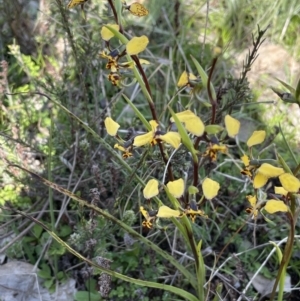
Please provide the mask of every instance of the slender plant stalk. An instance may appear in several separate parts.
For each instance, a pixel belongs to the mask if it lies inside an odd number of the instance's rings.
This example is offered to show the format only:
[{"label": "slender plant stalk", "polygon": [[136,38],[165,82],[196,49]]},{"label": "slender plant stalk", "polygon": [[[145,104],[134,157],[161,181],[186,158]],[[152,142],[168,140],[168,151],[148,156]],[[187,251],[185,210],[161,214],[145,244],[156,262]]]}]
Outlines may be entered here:
[{"label": "slender plant stalk", "polygon": [[[54,127],[54,123],[52,111],[50,113],[51,126],[50,124],[50,135],[48,143],[48,152],[47,161],[48,179],[51,183],[52,181],[52,159],[53,141]],[[49,208],[50,212],[51,228],[52,232],[55,232],[55,223],[54,206],[53,193],[53,189],[50,187],[48,187],[48,192]],[[55,253],[54,258],[54,268],[55,276],[57,275],[58,271],[58,257]]]},{"label": "slender plant stalk", "polygon": [[[284,279],[286,275],[286,270],[291,258],[295,236],[295,225],[293,216],[289,213],[288,212],[288,216],[290,221],[290,229],[288,238],[284,250],[283,255],[275,282],[273,288],[270,298],[270,301],[273,301],[275,297],[276,291],[279,281],[284,281]],[[279,288],[278,301],[282,301],[283,296],[283,292],[284,286],[283,288],[281,284]]]},{"label": "slender plant stalk", "polygon": [[217,62],[218,57],[216,57],[215,59],[214,57],[212,64],[209,74],[207,82],[207,87],[208,95],[210,102],[212,106],[211,111],[212,112],[211,117],[211,122],[209,123],[214,124],[215,122],[216,116],[216,112],[217,106],[216,99],[213,98],[211,88],[211,81],[213,72]]}]

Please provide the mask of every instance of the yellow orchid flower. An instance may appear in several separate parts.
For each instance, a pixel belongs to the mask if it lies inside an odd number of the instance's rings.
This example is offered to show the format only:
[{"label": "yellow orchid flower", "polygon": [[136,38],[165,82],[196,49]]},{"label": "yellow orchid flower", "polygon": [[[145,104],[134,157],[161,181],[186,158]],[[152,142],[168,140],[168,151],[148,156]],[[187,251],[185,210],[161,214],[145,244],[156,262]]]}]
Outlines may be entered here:
[{"label": "yellow orchid flower", "polygon": [[154,210],[148,211],[142,206],[140,207],[140,211],[143,216],[145,220],[142,222],[142,226],[146,228],[151,229],[153,226],[153,222],[155,222],[156,218],[171,218],[173,217],[178,218],[182,217],[183,214],[180,211],[172,209],[169,207],[164,205],[160,207],[159,206],[158,210]]},{"label": "yellow orchid flower", "polygon": [[[205,127],[201,119],[191,111],[189,110],[187,110],[182,112],[176,113],[176,115],[178,118],[184,125],[187,131],[188,131],[192,134],[199,137],[202,136],[205,130]],[[174,121],[173,117],[170,118],[171,122],[175,122]]]},{"label": "yellow orchid flower", "polygon": [[285,196],[287,196],[288,193],[289,192],[282,187],[278,187],[276,186],[274,187],[275,191],[275,194],[279,194]]},{"label": "yellow orchid flower", "polygon": [[[272,200],[267,200],[264,206],[263,207],[268,213],[272,214],[278,212],[288,212],[288,207],[283,201],[279,200],[271,199]],[[251,206],[252,207],[248,207],[246,210],[247,213],[252,214],[252,219],[256,218],[259,212],[262,207],[261,205],[257,204],[257,200],[256,196],[248,195],[247,198]]]},{"label": "yellow orchid flower", "polygon": [[283,188],[287,191],[292,193],[296,193],[299,191],[300,187],[300,183],[299,179],[295,177],[295,176],[288,173],[284,173],[279,176],[279,179],[281,183]]},{"label": "yellow orchid flower", "polygon": [[156,216],[160,218],[165,218],[178,217],[182,216],[181,212],[177,210],[172,209],[169,207],[164,205],[160,207],[159,206],[158,212]]},{"label": "yellow orchid flower", "polygon": [[194,223],[195,220],[197,216],[201,216],[205,218],[209,218],[208,217],[204,212],[205,211],[199,210],[200,209],[195,210],[191,208],[187,209],[185,209],[184,212],[187,216],[188,217],[190,218],[193,223]]},{"label": "yellow orchid flower", "polygon": [[105,122],[104,120],[105,127],[107,131],[107,133],[111,136],[116,136],[118,130],[120,126],[117,122],[116,122],[110,117],[106,117]]},{"label": "yellow orchid flower", "polygon": [[264,205],[264,209],[269,213],[272,214],[278,212],[288,212],[288,207],[284,202],[279,200],[272,199],[267,201],[265,207]]},{"label": "yellow orchid flower", "polygon": [[115,86],[116,86],[120,87],[121,81],[121,77],[119,73],[117,72],[110,72],[108,76],[108,80]]},{"label": "yellow orchid flower", "polygon": [[123,151],[122,157],[125,159],[132,156],[132,153],[130,151],[130,147],[128,148],[126,148],[118,144],[115,144],[114,147],[115,148],[121,151],[122,153]]},{"label": "yellow orchid flower", "polygon": [[197,78],[194,74],[186,72],[187,71],[183,71],[183,72],[180,77],[177,84],[178,87],[181,88],[185,86],[189,86],[190,82],[190,80],[197,80]]},{"label": "yellow orchid flower", "polygon": [[129,10],[129,11],[132,15],[140,17],[147,16],[149,12],[143,5],[137,2],[135,2],[128,6],[125,6],[125,8]]},{"label": "yellow orchid flower", "polygon": [[149,199],[156,196],[159,192],[158,188],[159,182],[155,179],[150,179],[147,183],[144,189],[143,190],[143,194],[145,199]]},{"label": "yellow orchid flower", "polygon": [[250,163],[250,160],[248,156],[247,155],[243,155],[241,158],[242,162],[244,163],[245,167],[249,167]]},{"label": "yellow orchid flower", "polygon": [[151,131],[145,134],[139,135],[134,138],[134,142],[133,145],[137,147],[143,146],[149,144],[153,146],[153,145],[157,144],[157,140],[161,140],[171,145],[175,148],[178,148],[180,144],[181,137],[180,137],[179,133],[171,131],[163,135],[158,131],[157,132],[158,124],[154,119],[149,122],[151,126]]},{"label": "yellow orchid flower", "polygon": [[[112,38],[114,37],[114,33],[113,33],[105,26],[103,26],[101,30],[101,36],[103,40],[108,41]],[[118,31],[119,31],[119,25],[115,24],[105,24],[113,28]]]},{"label": "yellow orchid flower", "polygon": [[140,212],[141,212],[145,219],[142,223],[142,226],[147,228],[150,229],[152,228],[153,222],[154,221],[156,217],[157,211],[147,212],[142,205],[140,208]]},{"label": "yellow orchid flower", "polygon": [[250,164],[250,159],[247,155],[243,155],[241,158],[241,159],[245,166],[243,170],[241,170],[241,174],[245,175],[252,179],[253,173],[257,168],[257,166],[251,165]]},{"label": "yellow orchid flower", "polygon": [[254,177],[253,182],[253,187],[256,189],[262,188],[268,181],[268,176],[267,178],[264,174],[257,172]]},{"label": "yellow orchid flower", "polygon": [[220,184],[217,182],[209,178],[207,178],[203,181],[202,185],[203,193],[206,199],[210,200],[217,196],[218,192],[220,188]]},{"label": "yellow orchid flower", "polygon": [[183,195],[184,191],[184,180],[180,178],[180,179],[173,181],[169,181],[167,185],[167,187],[169,191],[175,198],[179,198]]},{"label": "yellow orchid flower", "polygon": [[142,226],[151,229],[156,218],[170,218],[174,217],[176,218],[180,218],[184,215],[185,215],[190,218],[191,218],[192,222],[194,222],[197,216],[201,216],[205,218],[209,217],[202,211],[197,209],[195,210],[190,208],[186,209],[182,212],[178,210],[171,209],[170,207],[164,205],[160,207],[159,206],[158,210],[149,211],[149,212],[145,210],[141,205],[140,210],[145,219],[142,224]]},{"label": "yellow orchid flower", "polygon": [[117,49],[113,51],[109,52],[108,51],[106,48],[105,50],[101,51],[99,55],[101,57],[108,60],[108,62],[106,65],[106,69],[112,70],[110,71],[114,73],[117,72],[119,70],[119,66],[118,62],[119,58],[119,53]]},{"label": "yellow orchid flower", "polygon": [[247,213],[252,214],[252,219],[256,218],[258,214],[257,201],[257,200],[256,196],[249,195],[245,197],[248,199],[246,200],[248,200],[251,206],[252,207],[248,207],[246,210]]},{"label": "yellow orchid flower", "polygon": [[212,162],[215,162],[217,160],[217,156],[218,152],[225,154],[227,153],[227,146],[225,145],[219,144],[215,144],[209,143],[209,145],[206,150],[202,156],[205,157],[209,157]]},{"label": "yellow orchid flower", "polygon": [[256,170],[260,173],[264,175],[269,178],[276,177],[277,177],[284,173],[284,169],[282,168],[274,167],[273,165],[266,163],[264,163]]},{"label": "yellow orchid flower", "polygon": [[127,54],[132,55],[136,55],[145,50],[149,42],[148,37],[144,35],[140,37],[133,37],[126,45],[126,50]]},{"label": "yellow orchid flower", "polygon": [[254,131],[250,138],[247,141],[247,145],[248,147],[252,147],[252,146],[260,144],[264,142],[266,136],[266,132],[262,130],[263,131]]},{"label": "yellow orchid flower", "polygon": [[[133,65],[134,66],[137,64],[133,61],[131,62],[124,62],[119,64],[119,67],[124,68],[133,69]],[[149,65],[152,64],[148,61],[144,59],[139,59],[140,64],[143,65]]]},{"label": "yellow orchid flower", "polygon": [[240,126],[240,122],[236,119],[230,116],[231,115],[226,115],[225,118],[225,126],[229,137],[234,138],[239,132]]},{"label": "yellow orchid flower", "polygon": [[253,187],[256,189],[263,187],[267,182],[270,179],[268,178],[277,177],[281,175],[285,173],[284,172],[283,168],[281,168],[275,167],[270,164],[266,163],[263,163],[258,169],[253,181]]}]

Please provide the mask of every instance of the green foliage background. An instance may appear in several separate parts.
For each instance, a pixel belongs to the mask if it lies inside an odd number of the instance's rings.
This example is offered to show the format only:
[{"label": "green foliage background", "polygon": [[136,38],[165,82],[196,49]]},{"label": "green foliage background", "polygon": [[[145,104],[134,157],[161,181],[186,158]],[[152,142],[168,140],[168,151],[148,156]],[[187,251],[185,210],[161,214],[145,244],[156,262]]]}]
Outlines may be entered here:
[{"label": "green foliage background", "polygon": [[[17,163],[34,171],[90,201],[96,196],[90,191],[96,187],[100,192],[99,206],[142,233],[139,208],[144,202],[141,189],[111,155],[70,117],[52,104],[51,99],[56,100],[87,124],[111,145],[113,141],[104,131],[104,118],[109,114],[126,129],[143,130],[142,125],[120,95],[129,95],[147,120],[151,119],[144,98],[128,74],[127,86],[120,89],[113,87],[107,78],[104,61],[98,55],[105,46],[100,35],[102,25],[113,21],[112,12],[107,9],[107,1],[87,1],[82,12],[79,6],[71,10],[65,10],[66,3],[59,1],[33,1],[25,2],[2,0],[0,4],[0,26],[3,30],[0,37],[1,72],[0,145],[0,205],[8,202],[17,208],[33,213],[43,212],[40,218],[48,227],[56,221],[57,234],[84,255],[92,258],[96,255],[111,259],[113,269],[135,278],[169,283],[171,278],[175,286],[188,288],[182,276],[175,277],[169,265],[143,245],[136,243],[133,237],[128,237],[115,225],[77,205],[64,196],[51,192],[44,186],[19,170],[7,167],[9,162]],[[198,59],[206,70],[210,67],[215,45],[221,45],[225,50],[212,77],[215,87],[229,84],[227,103],[237,96],[233,88],[242,69],[237,58],[241,52],[252,48],[252,35],[257,35],[257,24],[263,29],[270,25],[265,36],[266,42],[284,48],[296,62],[300,57],[300,5],[297,0],[259,1],[179,1],[162,0],[144,2],[150,13],[143,19],[126,14],[124,23],[128,36],[148,35],[151,44],[142,56],[152,64],[146,69],[156,107],[162,123],[167,124],[170,116],[166,109],[169,102],[179,109],[193,105],[189,93],[176,94],[179,75],[185,69],[195,72],[190,55]],[[203,241],[203,249],[219,253],[228,242],[228,246],[221,259],[223,263],[233,253],[245,252],[238,258],[246,274],[256,270],[270,250],[262,244],[270,240],[279,240],[286,236],[287,226],[280,217],[276,217],[274,225],[269,224],[259,228],[257,243],[261,248],[251,250],[253,230],[250,225],[235,233],[247,216],[244,210],[246,206],[244,184],[234,180],[233,170],[235,163],[229,162],[220,167],[216,176],[222,187],[221,196],[213,206],[206,204],[204,210],[209,217],[207,222],[200,221],[194,225],[195,235]],[[62,281],[83,269],[77,260],[68,256],[64,249],[54,242],[48,250],[41,249],[50,237],[42,229],[32,224],[7,251],[8,258],[23,259],[33,264],[38,261],[48,289],[54,290],[56,281]],[[274,158],[273,142],[288,164],[294,162],[281,136],[263,120],[265,106],[255,103],[260,87],[250,88],[245,84],[242,104],[233,115],[256,129],[266,129],[273,138],[269,144],[270,150],[263,153],[266,158]],[[126,284],[118,280],[114,280],[110,300],[176,300],[168,293]],[[128,160],[133,169],[145,177],[162,175],[164,168],[157,153],[146,149]],[[184,252],[184,241],[175,238],[172,232],[154,231],[149,234],[152,240],[166,250],[172,251],[172,241],[176,241],[180,252]],[[0,220],[7,233],[20,235],[23,223],[30,222],[2,214]],[[208,110],[202,107],[208,96],[197,92],[195,106],[204,121],[208,118]],[[179,176],[187,163],[187,153],[178,152],[174,165],[175,175]],[[265,277],[273,278],[278,265],[274,257],[262,272]],[[85,277],[77,277],[80,290],[96,294],[97,287],[88,287]],[[294,284],[299,280],[298,262],[296,256],[290,265]],[[298,138],[282,127],[292,148],[299,147]],[[230,261],[221,272],[234,278],[235,265]],[[214,261],[213,253],[207,252],[206,265],[213,266]],[[286,122],[286,115],[275,118],[277,124]],[[142,159],[151,151],[151,163]],[[176,255],[188,265],[188,261],[181,253]],[[98,275],[88,275],[93,281]],[[295,79],[289,76],[291,86]],[[78,296],[77,301],[86,298]],[[163,227],[171,226],[167,222]],[[296,152],[298,163],[300,158]]]}]

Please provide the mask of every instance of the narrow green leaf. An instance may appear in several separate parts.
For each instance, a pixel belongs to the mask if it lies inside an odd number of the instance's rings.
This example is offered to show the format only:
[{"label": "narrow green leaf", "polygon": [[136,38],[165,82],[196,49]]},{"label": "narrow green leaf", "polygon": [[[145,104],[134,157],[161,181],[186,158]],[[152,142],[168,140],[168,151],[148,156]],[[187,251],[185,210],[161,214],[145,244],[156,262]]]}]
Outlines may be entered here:
[{"label": "narrow green leaf", "polygon": [[274,78],[281,83],[284,87],[288,89],[291,94],[295,95],[295,89],[291,86],[283,81],[275,77]]},{"label": "narrow green leaf", "polygon": [[295,93],[295,97],[296,101],[300,107],[300,76],[299,78],[296,89]]},{"label": "narrow green leaf", "polygon": [[[191,55],[191,57],[195,65],[198,72],[199,73],[204,87],[207,89],[208,77],[208,76],[197,60]],[[216,93],[214,87],[212,83],[210,83],[210,86],[213,99],[216,99]]]},{"label": "narrow green leaf", "polygon": [[169,107],[168,107],[173,118],[177,127],[179,133],[181,137],[183,143],[191,153],[193,158],[194,163],[195,162],[198,162],[197,152],[194,147],[192,142],[186,130],[178,118],[173,110]]},{"label": "narrow green leaf", "polygon": [[284,160],[282,156],[278,153],[277,154],[278,161],[282,167],[286,172],[291,174],[293,175],[292,171],[291,170],[287,164]]},{"label": "narrow green leaf", "polygon": [[272,226],[276,226],[276,223],[275,223],[271,220],[265,216],[264,211],[266,210],[260,210],[260,213],[263,217],[266,222]]},{"label": "narrow green leaf", "polygon": [[122,12],[123,4],[121,0],[115,0],[114,3],[117,14],[118,22],[119,25],[122,25],[123,21],[122,23],[123,20],[122,19]]},{"label": "narrow green leaf", "polygon": [[271,86],[271,90],[272,89],[274,93],[278,95],[282,101],[289,103],[297,103],[296,99],[294,95],[294,94],[287,92],[284,91]]},{"label": "narrow green leaf", "polygon": [[133,110],[137,116],[142,122],[149,132],[150,130],[151,132],[151,126],[147,120],[146,120],[144,116],[132,102],[125,94],[122,94],[122,95],[126,101],[130,106]]},{"label": "narrow green leaf", "polygon": [[[286,139],[281,127],[281,125],[279,125],[279,129],[281,134],[283,138],[283,140],[286,146],[286,148],[290,154],[296,166],[299,164],[299,163],[288,142]],[[283,158],[277,153],[278,157],[280,161],[280,162],[285,170],[285,171],[290,173],[293,174],[290,169],[288,165],[284,162]]]},{"label": "narrow green leaf", "polygon": [[197,245],[197,252],[199,252],[200,254],[202,246],[202,241],[201,239]]},{"label": "narrow green leaf", "polygon": [[205,132],[210,135],[211,134],[213,135],[218,133],[223,130],[225,129],[221,126],[216,124],[209,124],[211,125],[206,125],[205,128]]},{"label": "narrow green leaf", "polygon": [[172,195],[167,187],[168,186],[163,185],[165,186],[163,186],[166,193],[173,207],[172,209],[179,210],[181,207],[179,201]]},{"label": "narrow green leaf", "polygon": [[[179,220],[175,218],[171,218],[172,221],[180,232],[187,243],[189,244],[189,239],[187,234],[186,229],[180,221],[179,223]],[[164,185],[164,189],[170,201],[174,208],[174,209],[178,210],[180,209],[180,205],[178,201],[169,191],[167,187],[167,186]],[[184,217],[180,218],[183,219]]]},{"label": "narrow green leaf", "polygon": [[108,25],[103,25],[106,27],[113,33],[114,33],[115,37],[116,37],[120,40],[122,44],[126,45],[128,42],[129,41],[124,35],[114,28]]},{"label": "narrow green leaf", "polygon": [[201,252],[202,244],[202,240],[200,240],[196,247],[197,249],[197,254],[198,258],[199,266],[196,272],[197,272],[197,278],[199,287],[198,292],[200,299],[200,300],[204,300],[204,293],[203,289],[205,281],[205,277],[206,273],[205,268],[203,257]]}]

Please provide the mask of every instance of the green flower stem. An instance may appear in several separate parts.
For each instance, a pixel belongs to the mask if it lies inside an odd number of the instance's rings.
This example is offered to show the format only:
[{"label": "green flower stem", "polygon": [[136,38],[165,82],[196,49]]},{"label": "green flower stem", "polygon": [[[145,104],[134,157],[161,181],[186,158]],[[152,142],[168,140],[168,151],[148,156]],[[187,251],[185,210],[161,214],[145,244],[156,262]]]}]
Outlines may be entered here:
[{"label": "green flower stem", "polygon": [[297,216],[296,215],[297,204],[296,199],[294,194],[291,194],[290,197],[290,210],[292,214],[293,217],[294,215],[295,219],[295,221]]},{"label": "green flower stem", "polygon": [[136,115],[141,121],[147,129],[149,131],[153,130],[152,129],[151,126],[144,116],[133,103],[125,94],[122,94],[123,97],[133,110]]},{"label": "green flower stem", "polygon": [[[194,287],[197,292],[198,297],[198,301],[204,301],[205,299],[204,289],[205,277],[205,268],[203,258],[201,252],[201,250],[199,251],[196,245],[191,225],[189,220],[186,215],[185,215],[181,217],[180,222],[179,220],[175,218],[171,218],[172,221],[178,230],[179,230],[183,237],[186,243],[190,248],[194,256],[195,261],[196,279],[197,283],[196,281],[197,286],[195,287]],[[165,186],[165,189],[168,195],[168,191],[166,187]]]},{"label": "green flower stem", "polygon": [[295,92],[295,96],[296,102],[300,108],[300,77],[299,77]]},{"label": "green flower stem", "polygon": [[[187,244],[189,244],[189,239],[183,223],[182,223],[178,220],[175,218],[171,218],[172,221],[175,225],[178,230],[179,230]],[[180,210],[180,205],[177,199],[171,194],[166,186],[164,186],[164,189],[169,199],[172,204],[172,207],[176,210]]]},{"label": "green flower stem", "polygon": [[[191,57],[199,74],[201,78],[202,84],[203,82],[203,87],[206,87],[208,90],[208,93],[210,93],[210,101],[216,99],[216,93],[214,87],[209,79],[209,77],[204,70],[197,60],[192,56]],[[208,89],[208,84],[210,88]]]},{"label": "green flower stem", "polygon": [[[53,115],[51,110],[50,115],[51,122],[50,129],[50,134],[48,144],[47,168],[48,172],[48,180],[52,182],[52,170],[51,166],[52,160],[53,142],[54,124]],[[53,193],[53,189],[50,187],[48,187],[48,195],[49,205],[50,215],[51,225],[51,229],[54,233],[55,229],[55,223],[54,206]],[[54,256],[54,274],[57,275],[58,273],[58,257],[56,253]]]},{"label": "green flower stem", "polygon": [[186,130],[178,118],[173,110],[169,107],[168,108],[172,116],[177,127],[177,128],[182,140],[182,142],[187,148],[190,152],[192,156],[193,160],[193,161],[198,163],[198,159],[197,155],[198,151],[194,149],[193,143],[190,138]]},{"label": "green flower stem", "polygon": [[201,252],[197,246],[195,240],[193,233],[193,232],[190,221],[186,215],[185,215],[181,218],[181,222],[184,227],[188,241],[188,243],[193,254],[195,261],[195,268],[197,277],[197,293],[199,301],[204,301],[205,299],[204,294],[205,272],[205,268]]},{"label": "green flower stem", "polygon": [[199,300],[205,300],[204,288],[205,280],[205,274],[206,274],[204,262],[203,257],[201,252],[202,242],[201,240],[196,247],[198,261],[199,263],[197,271],[198,289],[198,294]]},{"label": "green flower stem", "polygon": [[218,57],[217,57],[213,59],[213,61],[209,74],[207,83],[207,87],[208,95],[210,102],[212,106],[211,110],[212,110],[211,122],[209,123],[214,124],[215,124],[216,114],[216,109],[217,105],[215,92],[213,96],[211,86],[211,80],[214,69],[215,68]]},{"label": "green flower stem", "polygon": [[275,282],[273,288],[270,298],[270,301],[273,301],[275,297],[276,291],[276,289],[279,283],[278,301],[283,301],[284,286],[284,282],[286,275],[286,270],[290,261],[291,255],[292,255],[293,247],[295,236],[295,225],[293,217],[290,213],[287,213],[288,217],[290,221],[290,229],[288,238],[284,250],[283,255]]},{"label": "green flower stem", "polygon": [[[201,252],[201,243],[197,247],[195,240],[192,228],[191,223],[187,216],[183,215],[180,220],[173,218],[171,219],[177,228],[181,233],[186,243],[190,248],[193,254],[195,262],[195,267],[197,278],[196,276],[197,281],[197,285],[196,289],[199,301],[205,301],[204,294],[205,272],[205,268],[203,258]],[[177,199],[171,194],[166,186],[163,187],[174,209],[178,210],[180,209],[180,205]]]},{"label": "green flower stem", "polygon": [[208,88],[207,89],[209,99],[212,106],[212,108],[211,124],[215,124],[216,114],[216,109],[217,105],[216,100],[216,93],[214,87],[211,82],[212,73],[213,73],[218,57],[214,58],[212,64],[209,75],[208,77],[206,73],[197,60],[192,56],[191,57],[201,78],[204,87]]},{"label": "green flower stem", "polygon": [[193,185],[196,186],[197,186],[198,182],[198,157],[197,155],[198,151],[194,148],[193,143],[190,138],[186,130],[178,118],[173,110],[169,107],[168,107],[171,114],[174,120],[182,140],[182,142],[187,148],[190,152],[192,156],[194,167],[194,178]]},{"label": "green flower stem", "polygon": [[[52,181],[52,176],[51,169],[52,171],[51,164],[52,160],[53,142],[54,124],[52,110],[50,113],[51,126],[50,124],[50,134],[48,144],[48,151],[47,162],[48,176],[48,180],[51,181]],[[50,210],[51,230],[54,231],[55,231],[55,219],[54,212],[53,195],[53,191],[51,187],[48,187],[48,191],[49,205]]]}]

